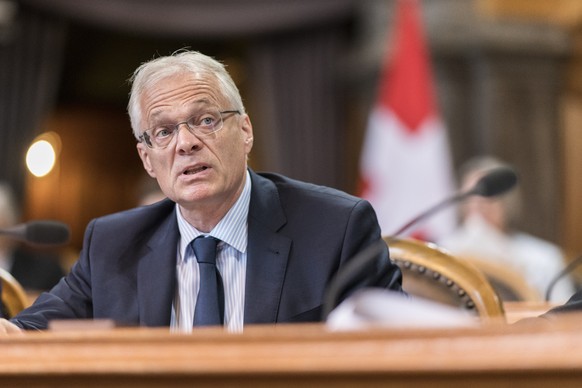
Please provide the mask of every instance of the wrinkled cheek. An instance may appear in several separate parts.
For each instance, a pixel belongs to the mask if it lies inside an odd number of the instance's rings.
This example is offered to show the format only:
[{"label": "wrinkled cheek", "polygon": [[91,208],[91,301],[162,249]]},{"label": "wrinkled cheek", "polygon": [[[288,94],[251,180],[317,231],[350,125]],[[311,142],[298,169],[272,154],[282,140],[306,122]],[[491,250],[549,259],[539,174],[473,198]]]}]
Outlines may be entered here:
[{"label": "wrinkled cheek", "polygon": [[247,154],[244,145],[240,147],[232,147],[227,154],[229,159],[229,163],[228,163],[231,168],[239,168],[245,165],[247,158]]},{"label": "wrinkled cheek", "polygon": [[176,184],[176,182],[173,182],[171,177],[172,175],[169,168],[163,165],[154,165],[154,172],[157,180],[162,190],[166,193],[173,188]]},{"label": "wrinkled cheek", "polygon": [[159,173],[160,178],[167,179],[171,179],[171,177],[175,176],[175,175],[172,169],[172,164],[164,161],[158,164],[157,169]]}]

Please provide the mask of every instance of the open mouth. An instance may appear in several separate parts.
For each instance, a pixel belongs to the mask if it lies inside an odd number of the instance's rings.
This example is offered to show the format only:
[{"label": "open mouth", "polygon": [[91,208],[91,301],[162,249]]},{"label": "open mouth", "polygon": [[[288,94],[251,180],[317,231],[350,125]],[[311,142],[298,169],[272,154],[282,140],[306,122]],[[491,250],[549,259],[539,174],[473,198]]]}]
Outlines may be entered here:
[{"label": "open mouth", "polygon": [[190,175],[198,173],[207,169],[209,168],[206,166],[200,166],[198,167],[197,167],[185,170],[184,173],[186,175]]}]

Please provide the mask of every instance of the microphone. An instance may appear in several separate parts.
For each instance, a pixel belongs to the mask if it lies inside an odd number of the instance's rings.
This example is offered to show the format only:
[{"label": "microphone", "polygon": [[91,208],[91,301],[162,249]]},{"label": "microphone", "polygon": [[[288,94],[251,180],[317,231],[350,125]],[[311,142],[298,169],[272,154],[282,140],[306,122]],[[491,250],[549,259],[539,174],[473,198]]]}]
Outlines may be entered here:
[{"label": "microphone", "polygon": [[451,197],[445,199],[427,210],[423,212],[396,231],[390,236],[394,237],[400,235],[421,221],[431,216],[435,213],[448,206],[466,199],[467,197],[475,195],[485,197],[494,197],[505,193],[514,187],[519,179],[514,169],[507,167],[498,167],[488,170],[477,182],[471,189],[457,194]]},{"label": "microphone", "polygon": [[69,242],[70,232],[68,225],[57,221],[47,220],[36,220],[6,228],[0,228],[0,235],[5,235],[20,241],[34,245],[60,245]]},{"label": "microphone", "polygon": [[377,286],[385,276],[390,263],[387,259],[386,262],[375,261],[382,253],[388,249],[386,243],[381,239],[359,252],[339,271],[335,275],[327,287],[324,297],[322,312],[323,319],[326,320],[333,309],[344,299],[348,296],[348,291],[354,291],[361,288]]},{"label": "microphone", "polygon": [[[326,319],[333,309],[347,296],[348,292],[353,292],[357,288],[361,288],[373,286],[378,286],[388,267],[387,263],[380,263],[376,261],[388,247],[385,241],[382,239],[355,255],[346,266],[342,267],[332,279],[326,290],[323,308],[323,318]],[[470,196],[476,195],[484,197],[492,197],[506,193],[515,186],[518,180],[517,174],[514,169],[507,167],[498,167],[487,171],[471,189],[459,193],[436,204],[416,217],[392,234],[390,238],[398,236],[419,222],[448,206],[463,200]]]}]

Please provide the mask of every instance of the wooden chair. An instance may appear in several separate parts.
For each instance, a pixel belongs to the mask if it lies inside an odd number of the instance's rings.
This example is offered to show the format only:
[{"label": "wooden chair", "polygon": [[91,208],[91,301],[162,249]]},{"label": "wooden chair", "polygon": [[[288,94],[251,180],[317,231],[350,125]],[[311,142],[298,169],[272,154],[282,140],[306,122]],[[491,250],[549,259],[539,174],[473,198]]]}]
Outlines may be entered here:
[{"label": "wooden chair", "polygon": [[484,320],[491,320],[505,317],[502,303],[496,292],[484,274],[472,264],[455,257],[433,244],[410,239],[403,239],[386,236],[384,240],[388,244],[391,258],[401,269],[403,273],[403,288],[409,295],[420,297],[445,304],[455,306],[476,315]]},{"label": "wooden chair", "polygon": [[534,302],[539,303],[545,301],[540,292],[527,283],[525,279],[521,274],[505,265],[495,262],[488,261],[471,257],[460,257],[460,259],[468,261],[480,270],[487,278],[500,297],[502,301],[529,302]]},{"label": "wooden chair", "polygon": [[5,318],[10,318],[14,316],[29,305],[29,302],[26,293],[18,281],[8,272],[0,268],[0,281],[2,282],[1,303],[2,312]]}]

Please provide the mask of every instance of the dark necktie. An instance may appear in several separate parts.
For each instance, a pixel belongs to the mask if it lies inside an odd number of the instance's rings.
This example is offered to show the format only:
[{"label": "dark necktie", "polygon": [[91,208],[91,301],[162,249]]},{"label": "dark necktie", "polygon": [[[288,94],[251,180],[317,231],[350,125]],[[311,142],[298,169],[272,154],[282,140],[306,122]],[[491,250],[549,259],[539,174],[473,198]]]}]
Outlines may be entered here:
[{"label": "dark necktie", "polygon": [[200,282],[200,287],[196,303],[194,315],[194,326],[222,325],[224,317],[224,292],[222,279],[216,265],[216,251],[219,240],[212,237],[198,236],[191,244],[199,264]]}]

